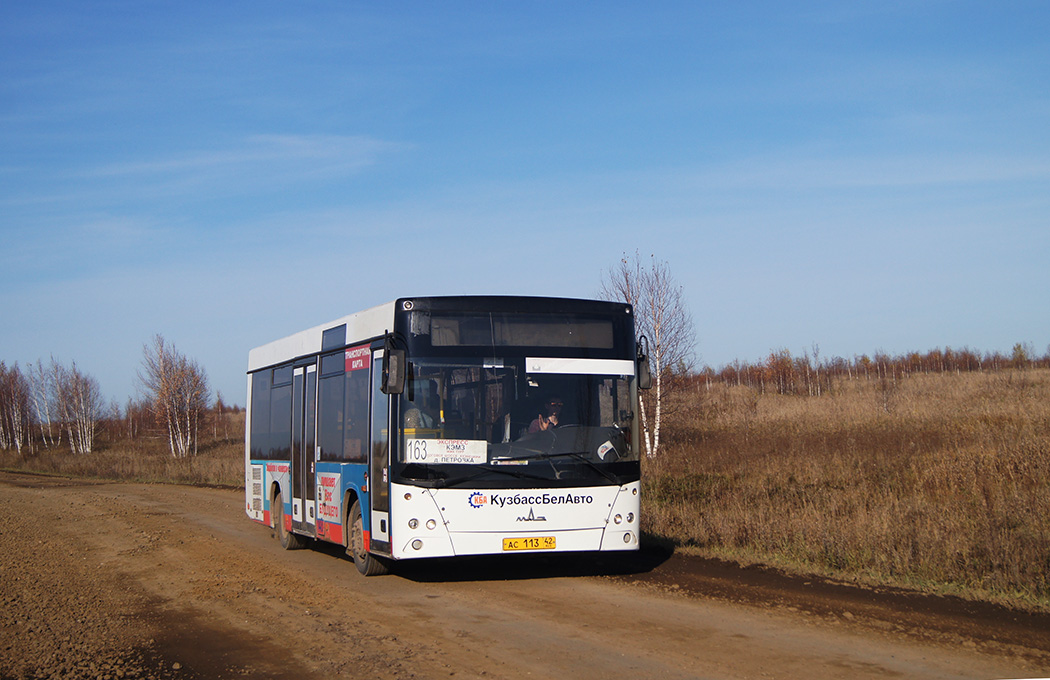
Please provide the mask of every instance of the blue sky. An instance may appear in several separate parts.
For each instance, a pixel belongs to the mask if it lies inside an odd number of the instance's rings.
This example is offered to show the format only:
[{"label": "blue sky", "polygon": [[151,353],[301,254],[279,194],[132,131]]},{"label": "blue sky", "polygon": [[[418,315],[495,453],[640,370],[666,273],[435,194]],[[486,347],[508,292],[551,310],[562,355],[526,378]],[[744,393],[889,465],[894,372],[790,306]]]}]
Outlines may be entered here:
[{"label": "blue sky", "polygon": [[122,403],[135,392],[143,345],[158,333],[201,364],[226,400],[243,404],[247,351],[273,339],[403,295],[482,293],[591,297],[624,252],[664,259],[683,288],[697,329],[699,362],[717,368],[734,360],[759,361],[775,348],[800,353],[818,344],[823,357],[957,347],[1008,352],[1015,342],[1031,343],[1041,354],[1050,342],[1050,6],[1044,2],[771,2],[720,3],[406,2],[45,2],[0,4],[0,359],[24,364],[53,356],[95,375],[108,397]]}]

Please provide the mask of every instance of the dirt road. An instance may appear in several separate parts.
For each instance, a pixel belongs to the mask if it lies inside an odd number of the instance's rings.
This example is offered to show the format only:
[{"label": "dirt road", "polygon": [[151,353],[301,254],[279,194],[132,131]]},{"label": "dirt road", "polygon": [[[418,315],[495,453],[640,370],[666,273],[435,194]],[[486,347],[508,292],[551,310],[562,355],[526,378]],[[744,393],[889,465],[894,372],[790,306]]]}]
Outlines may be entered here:
[{"label": "dirt road", "polygon": [[175,678],[414,678],[627,678],[997,678],[1050,676],[1050,619],[895,593],[882,594],[648,552],[623,563],[582,559],[473,560],[408,566],[394,575],[364,579],[336,547],[282,552],[269,530],[243,516],[241,492],[187,487],[95,483],[0,473],[0,677]]}]

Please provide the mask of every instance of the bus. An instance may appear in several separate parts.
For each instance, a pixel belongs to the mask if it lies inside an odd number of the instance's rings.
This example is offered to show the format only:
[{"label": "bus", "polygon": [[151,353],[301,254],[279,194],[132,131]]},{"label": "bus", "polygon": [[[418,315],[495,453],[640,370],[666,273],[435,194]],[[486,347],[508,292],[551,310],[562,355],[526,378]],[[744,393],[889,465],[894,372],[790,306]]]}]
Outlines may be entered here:
[{"label": "bus", "polygon": [[398,560],[474,555],[638,550],[640,532],[639,391],[651,383],[644,341],[636,341],[632,306],[619,302],[537,297],[459,296],[403,298],[320,325],[252,349],[248,354],[245,465],[246,512],[250,519],[272,527],[283,549],[296,549],[315,539],[343,545],[362,575],[381,574]]}]

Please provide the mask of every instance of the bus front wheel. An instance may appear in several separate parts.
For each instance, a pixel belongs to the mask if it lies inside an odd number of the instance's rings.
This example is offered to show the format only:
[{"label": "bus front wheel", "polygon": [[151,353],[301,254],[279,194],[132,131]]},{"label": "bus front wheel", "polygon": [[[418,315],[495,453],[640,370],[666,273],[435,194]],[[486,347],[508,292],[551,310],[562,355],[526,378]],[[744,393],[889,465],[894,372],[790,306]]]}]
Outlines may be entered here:
[{"label": "bus front wheel", "polygon": [[284,521],[284,512],[282,495],[279,491],[275,496],[272,504],[275,534],[281,546],[286,550],[293,550],[302,548],[305,543],[303,538],[286,529]]},{"label": "bus front wheel", "polygon": [[365,548],[362,512],[359,501],[355,501],[351,508],[348,519],[349,531],[347,553],[352,557],[356,567],[360,573],[366,576],[380,575],[389,572],[386,564],[379,558],[370,554]]}]

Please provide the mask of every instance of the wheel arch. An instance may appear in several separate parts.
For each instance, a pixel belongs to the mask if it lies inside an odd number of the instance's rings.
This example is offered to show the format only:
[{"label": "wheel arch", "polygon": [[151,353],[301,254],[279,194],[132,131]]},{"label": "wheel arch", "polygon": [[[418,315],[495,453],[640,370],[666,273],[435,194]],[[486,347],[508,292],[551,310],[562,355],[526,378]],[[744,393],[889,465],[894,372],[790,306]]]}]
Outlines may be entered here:
[{"label": "wheel arch", "polygon": [[270,506],[270,511],[269,515],[271,519],[270,524],[274,529],[274,514],[273,507],[276,502],[276,499],[279,494],[283,495],[281,486],[278,480],[273,480],[271,483],[268,498]]},{"label": "wheel arch", "polygon": [[348,487],[345,491],[343,496],[342,515],[341,519],[343,531],[343,545],[348,547],[350,538],[350,514],[353,503],[361,500],[361,496],[354,487]]}]

